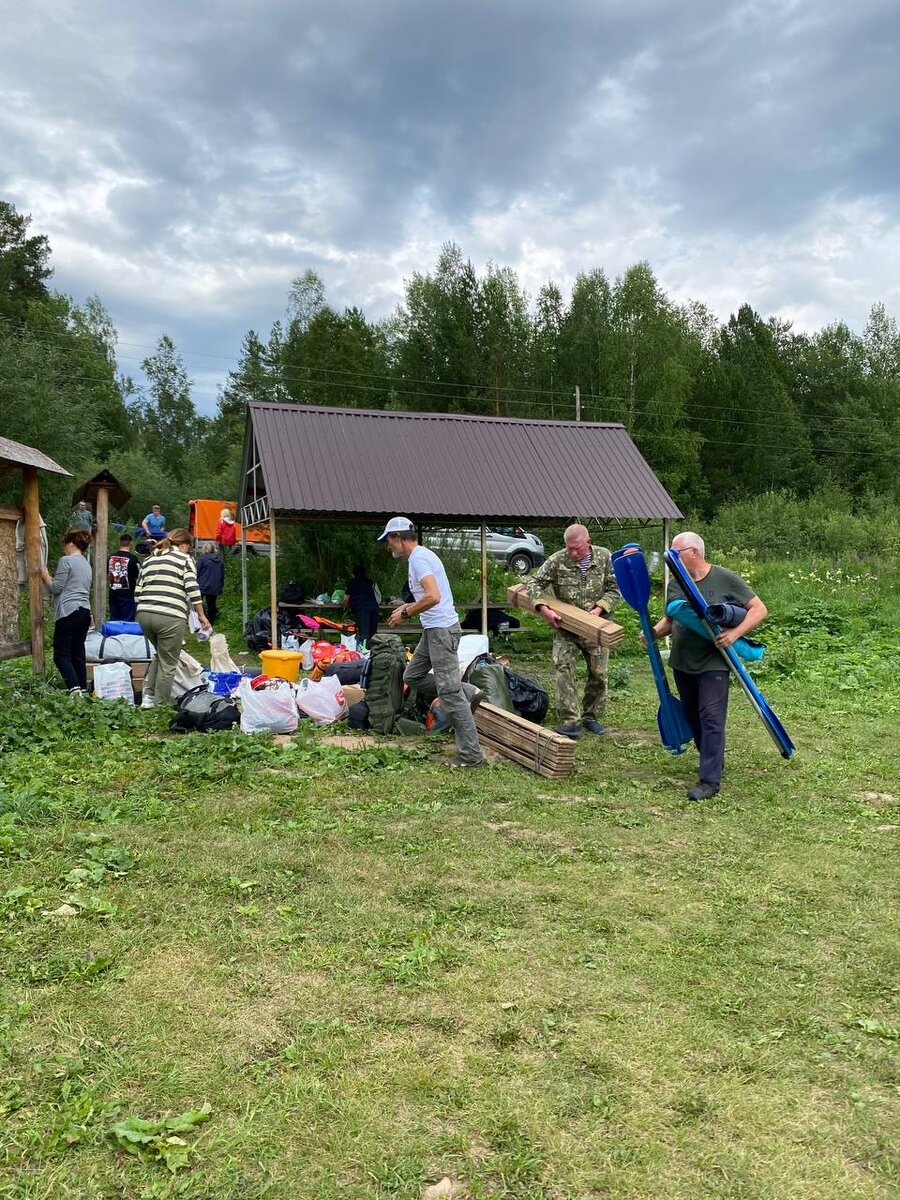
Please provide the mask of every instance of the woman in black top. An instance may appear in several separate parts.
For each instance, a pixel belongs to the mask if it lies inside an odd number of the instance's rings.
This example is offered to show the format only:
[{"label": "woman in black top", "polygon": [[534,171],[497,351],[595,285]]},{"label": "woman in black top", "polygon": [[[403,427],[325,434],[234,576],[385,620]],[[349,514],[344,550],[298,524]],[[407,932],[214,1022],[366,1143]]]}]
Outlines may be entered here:
[{"label": "woman in black top", "polygon": [[358,628],[357,643],[363,642],[368,646],[377,631],[379,612],[379,603],[373,583],[366,575],[365,567],[358,563],[353,569],[353,573],[346,585],[344,599],[345,606],[350,608]]}]

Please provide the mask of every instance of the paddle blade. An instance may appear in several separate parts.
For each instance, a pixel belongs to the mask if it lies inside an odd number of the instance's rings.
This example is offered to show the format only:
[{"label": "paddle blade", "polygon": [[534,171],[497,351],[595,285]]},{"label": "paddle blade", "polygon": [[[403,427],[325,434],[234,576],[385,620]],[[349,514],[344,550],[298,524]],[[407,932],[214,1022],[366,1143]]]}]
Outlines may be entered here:
[{"label": "paddle blade", "polygon": [[685,717],[680,699],[673,695],[669,694],[661,698],[661,702],[657,715],[657,721],[662,743],[672,754],[682,754],[694,738]]},{"label": "paddle blade", "polygon": [[630,544],[623,547],[612,555],[612,564],[621,595],[630,606],[639,613],[647,609],[651,593],[651,582],[645,558],[639,547]]}]

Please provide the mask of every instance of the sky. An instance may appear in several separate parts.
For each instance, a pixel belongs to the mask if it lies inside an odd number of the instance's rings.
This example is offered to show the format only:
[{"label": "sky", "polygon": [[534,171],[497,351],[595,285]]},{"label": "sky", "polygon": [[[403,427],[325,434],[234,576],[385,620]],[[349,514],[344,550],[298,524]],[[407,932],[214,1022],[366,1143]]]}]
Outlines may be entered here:
[{"label": "sky", "polygon": [[490,262],[514,268],[531,297],[551,278],[568,294],[577,273],[602,267],[610,277],[645,259],[672,301],[702,300],[724,321],[742,302],[809,332],[838,319],[861,331],[874,301],[900,317],[900,27],[895,0],[749,0],[743,3],[658,0],[283,0],[157,0],[148,6],[98,0],[0,0],[0,196],[34,218],[31,232],[49,235],[55,287],[79,300],[98,294],[119,330],[119,367],[132,375],[163,333],[172,337],[194,382],[194,401],[208,413],[249,328],[264,336],[285,312],[291,281],[310,267],[322,276],[331,306],[359,305],[371,320],[388,316],[403,298],[404,280],[433,269],[442,245],[454,240],[481,271]]}]

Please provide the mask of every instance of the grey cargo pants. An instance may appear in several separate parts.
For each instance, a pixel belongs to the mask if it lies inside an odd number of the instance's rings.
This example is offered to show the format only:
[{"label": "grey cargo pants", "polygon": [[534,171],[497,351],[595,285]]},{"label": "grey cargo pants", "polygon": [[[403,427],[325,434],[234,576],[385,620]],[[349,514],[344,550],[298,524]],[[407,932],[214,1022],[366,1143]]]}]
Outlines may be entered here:
[{"label": "grey cargo pants", "polygon": [[404,681],[413,691],[428,673],[429,669],[433,670],[441,706],[454,730],[458,755],[465,763],[481,762],[482,753],[469,701],[464,694],[460,674],[457,650],[461,635],[459,623],[447,628],[424,628],[411,660],[404,672]]}]

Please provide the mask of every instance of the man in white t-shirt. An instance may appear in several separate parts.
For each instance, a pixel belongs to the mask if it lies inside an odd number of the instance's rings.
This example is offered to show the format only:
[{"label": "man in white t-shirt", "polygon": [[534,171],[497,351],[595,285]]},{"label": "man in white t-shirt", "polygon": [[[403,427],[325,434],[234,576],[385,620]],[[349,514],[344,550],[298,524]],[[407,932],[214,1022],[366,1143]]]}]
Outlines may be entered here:
[{"label": "man in white t-shirt", "polygon": [[428,548],[419,545],[414,525],[408,518],[398,516],[390,519],[378,540],[386,543],[393,557],[406,559],[408,564],[408,581],[414,600],[395,609],[387,620],[392,627],[411,616],[420,615],[423,632],[404,674],[404,681],[413,690],[432,669],[441,705],[454,730],[458,754],[447,765],[457,768],[480,767],[484,761],[470,704],[463,692],[457,652],[461,630],[445,568],[436,554]]}]

